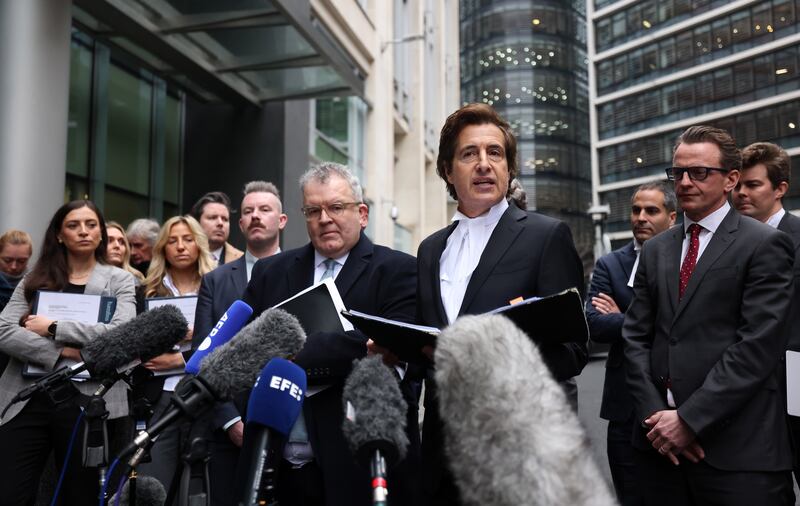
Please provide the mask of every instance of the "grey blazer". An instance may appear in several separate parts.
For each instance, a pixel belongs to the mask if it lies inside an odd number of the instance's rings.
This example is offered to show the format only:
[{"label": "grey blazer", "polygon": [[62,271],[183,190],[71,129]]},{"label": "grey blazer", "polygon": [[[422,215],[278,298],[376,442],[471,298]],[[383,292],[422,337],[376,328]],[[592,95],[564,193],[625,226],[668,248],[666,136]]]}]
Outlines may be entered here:
[{"label": "grey blazer", "polygon": [[[86,324],[59,320],[55,338],[43,337],[19,326],[19,319],[30,309],[23,293],[26,279],[22,280],[16,288],[8,304],[0,315],[0,350],[10,356],[10,361],[0,380],[0,411],[4,408],[17,392],[32,384],[34,380],[23,378],[22,373],[23,364],[29,360],[51,369],[57,361],[64,345],[68,344],[81,346],[112,328],[134,317],[136,313],[135,307],[134,278],[130,273],[112,266],[96,264],[83,293],[117,297],[116,310],[110,323]],[[111,420],[128,414],[127,387],[120,381],[105,396]],[[99,386],[97,380],[75,383],[81,392],[91,394]],[[5,424],[19,413],[25,405],[25,401],[12,406],[0,423]]]}]

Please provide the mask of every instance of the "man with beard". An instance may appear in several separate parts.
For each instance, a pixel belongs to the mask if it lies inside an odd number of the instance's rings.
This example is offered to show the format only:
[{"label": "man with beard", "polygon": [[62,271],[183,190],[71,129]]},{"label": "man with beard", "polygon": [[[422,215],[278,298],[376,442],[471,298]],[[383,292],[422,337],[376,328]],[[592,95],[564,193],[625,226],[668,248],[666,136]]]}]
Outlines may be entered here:
[{"label": "man with beard", "polygon": [[[248,284],[254,264],[260,259],[280,252],[279,235],[286,225],[287,217],[282,211],[282,205],[278,190],[274,184],[262,181],[251,181],[244,186],[239,225],[246,240],[246,253],[236,260],[221,266],[203,277],[198,297],[194,329],[194,349],[198,346],[233,302],[241,297]],[[218,408],[213,418],[212,457],[210,464],[211,475],[215,477],[212,487],[212,504],[226,504],[233,495],[231,486],[243,435],[243,424],[234,403],[225,403]]]},{"label": "man with beard", "polygon": [[665,184],[660,182],[642,184],[631,197],[631,226],[635,240],[599,259],[594,269],[586,303],[586,313],[591,339],[596,342],[610,344],[606,365],[605,380],[600,417],[609,421],[607,436],[607,455],[612,478],[618,499],[623,506],[632,506],[644,504],[638,489],[631,437],[634,420],[632,399],[626,385],[622,333],[624,315],[633,296],[633,281],[642,245],[648,240],[675,224],[677,203],[674,191]]}]

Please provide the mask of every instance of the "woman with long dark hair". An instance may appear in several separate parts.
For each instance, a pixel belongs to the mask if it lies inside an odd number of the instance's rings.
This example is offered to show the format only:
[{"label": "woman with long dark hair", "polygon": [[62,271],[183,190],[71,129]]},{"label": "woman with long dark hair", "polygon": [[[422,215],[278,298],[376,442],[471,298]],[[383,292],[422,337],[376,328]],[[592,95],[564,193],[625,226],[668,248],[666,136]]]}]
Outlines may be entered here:
[{"label": "woman with long dark hair", "polygon": [[[131,274],[106,263],[107,233],[102,213],[91,201],[79,200],[65,204],[56,211],[46,231],[39,258],[31,271],[20,283],[0,316],[0,351],[12,357],[0,380],[0,410],[18,393],[36,380],[22,376],[25,363],[32,363],[51,370],[61,358],[81,361],[80,348],[93,339],[135,316],[134,280]],[[4,456],[0,461],[0,506],[33,504],[41,472],[50,451],[54,450],[57,469],[61,472],[80,410],[74,401],[57,404],[41,391],[25,401],[12,405],[0,422],[0,447]],[[35,296],[39,290],[59,291],[65,293],[103,295],[116,298],[116,308],[110,323],[86,323],[65,320],[55,321],[43,315],[33,314]],[[91,504],[97,501],[99,493],[98,471],[82,467],[80,438],[76,439],[66,466],[59,496],[65,505]],[[120,419],[128,413],[127,393],[124,385],[120,384],[110,389],[105,398],[110,420]],[[98,388],[98,382],[89,380],[72,383],[84,394],[90,395]]]}]

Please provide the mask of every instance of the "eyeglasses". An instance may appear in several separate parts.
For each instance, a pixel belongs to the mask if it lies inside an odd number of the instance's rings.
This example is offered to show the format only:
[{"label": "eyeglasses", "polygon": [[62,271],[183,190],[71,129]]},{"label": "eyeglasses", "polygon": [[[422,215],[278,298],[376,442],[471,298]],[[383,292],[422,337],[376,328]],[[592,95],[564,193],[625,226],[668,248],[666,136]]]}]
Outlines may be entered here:
[{"label": "eyeglasses", "polygon": [[694,167],[673,167],[665,169],[668,180],[673,181],[677,180],[679,181],[683,179],[684,172],[688,174],[690,180],[697,181],[702,181],[706,179],[711,171],[728,172],[730,171],[728,169],[712,167],[705,167],[698,166]]},{"label": "eyeglasses", "polygon": [[307,221],[317,220],[320,219],[323,208],[328,216],[340,217],[346,209],[352,206],[356,206],[361,204],[361,202],[336,202],[331,204],[320,206],[305,206],[301,208],[301,210]]}]

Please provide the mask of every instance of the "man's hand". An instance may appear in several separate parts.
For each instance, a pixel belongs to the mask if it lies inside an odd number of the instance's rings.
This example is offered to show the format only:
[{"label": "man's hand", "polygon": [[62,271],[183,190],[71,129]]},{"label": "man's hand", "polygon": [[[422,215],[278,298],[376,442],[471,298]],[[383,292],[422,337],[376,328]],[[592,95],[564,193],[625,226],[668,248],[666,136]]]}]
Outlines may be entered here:
[{"label": "man's hand", "polygon": [[386,366],[392,367],[396,366],[400,361],[398,357],[393,353],[386,348],[380,346],[376,344],[373,340],[369,339],[367,342],[367,346],[368,354],[371,355],[379,354],[382,356],[383,362]]},{"label": "man's hand", "polygon": [[228,436],[234,445],[238,447],[242,447],[243,441],[243,423],[241,420],[236,422],[227,429]]},{"label": "man's hand", "polygon": [[609,295],[602,293],[598,293],[597,297],[592,297],[591,302],[593,306],[598,312],[602,314],[606,314],[621,313],[619,308],[613,299]]},{"label": "man's hand", "polygon": [[679,416],[676,410],[662,410],[654,413],[643,422],[652,429],[646,434],[652,445],[658,452],[671,460],[673,464],[680,465],[676,455],[684,454],[690,460],[704,458],[704,451],[695,441],[695,435],[691,429]]}]

